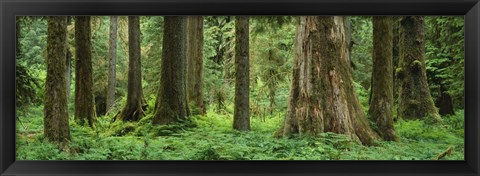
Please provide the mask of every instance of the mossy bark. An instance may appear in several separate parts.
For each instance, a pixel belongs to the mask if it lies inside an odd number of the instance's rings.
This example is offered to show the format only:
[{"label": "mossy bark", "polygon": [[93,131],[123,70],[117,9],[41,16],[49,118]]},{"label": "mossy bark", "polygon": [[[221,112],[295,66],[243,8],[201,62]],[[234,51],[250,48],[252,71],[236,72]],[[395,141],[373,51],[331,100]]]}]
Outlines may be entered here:
[{"label": "mossy bark", "polygon": [[92,62],[91,39],[91,25],[89,16],[80,16],[76,17],[75,24],[75,45],[76,49],[75,56],[76,60],[75,87],[75,120],[82,125],[86,122],[88,122],[88,125],[93,128],[95,121],[95,106],[93,94]]},{"label": "mossy bark", "polygon": [[196,110],[197,108],[200,114],[205,114],[206,109],[205,108],[203,100],[203,44],[204,40],[203,33],[203,24],[204,24],[202,16],[188,16],[187,19],[187,43],[186,47],[187,61],[187,96],[189,103],[194,105]]},{"label": "mossy bark", "polygon": [[403,119],[423,119],[426,117],[430,117],[437,122],[441,120],[429,90],[427,81],[425,61],[425,24],[424,17],[420,16],[406,16],[401,19],[400,36],[400,56],[399,67],[397,73],[399,76],[401,83],[399,95],[398,116]]},{"label": "mossy bark", "polygon": [[128,84],[127,101],[125,106],[119,114],[117,114],[116,119],[120,119],[124,121],[137,121],[141,119],[145,114],[145,109],[147,105],[143,95],[142,86],[141,79],[142,81],[141,68],[141,61],[140,38],[140,16],[128,16],[128,37],[129,55],[128,78]]},{"label": "mossy bark", "polygon": [[116,73],[116,57],[117,41],[118,21],[118,17],[116,16],[111,16],[110,19],[110,29],[109,33],[110,37],[109,42],[109,56],[108,77],[107,89],[106,102],[106,113],[110,112],[113,105],[115,101],[115,95]]},{"label": "mossy bark", "polygon": [[369,114],[372,119],[374,119],[377,125],[378,129],[377,131],[384,140],[391,141],[398,141],[393,125],[393,110],[394,106],[393,91],[393,74],[384,74],[387,73],[393,73],[392,55],[393,43],[393,18],[384,16],[375,16],[373,19],[373,63],[371,99],[369,110]]},{"label": "mossy bark", "polygon": [[162,58],[160,72],[160,83],[157,98],[157,104],[153,120],[153,124],[168,124],[179,121],[181,119],[185,119],[189,114],[186,91],[186,17],[180,16],[166,16],[164,19],[164,30],[163,43]]},{"label": "mossy bark", "polygon": [[249,17],[245,16],[237,16],[235,26],[235,68],[236,72],[235,81],[235,98],[233,124],[233,128],[237,130],[244,131],[249,131],[250,129],[249,92]]},{"label": "mossy bark", "polygon": [[47,72],[45,87],[44,123],[44,132],[45,136],[49,141],[58,142],[67,142],[70,140],[69,123],[69,117],[67,109],[66,78],[66,50],[67,42],[66,44],[67,26],[67,17],[63,16],[56,16],[54,17],[48,17],[47,52],[46,64]]},{"label": "mossy bark", "polygon": [[295,46],[294,66],[287,113],[283,125],[277,133],[278,136],[287,136],[293,134],[307,134],[315,136],[322,132],[333,132],[350,136],[354,140],[359,141],[364,144],[369,145],[374,144],[374,141],[379,138],[378,134],[374,131],[371,128],[354,91],[352,76],[352,69],[349,62],[349,54],[345,34],[345,30],[343,17],[321,16],[311,16],[307,17],[300,17],[300,21],[297,27]]}]

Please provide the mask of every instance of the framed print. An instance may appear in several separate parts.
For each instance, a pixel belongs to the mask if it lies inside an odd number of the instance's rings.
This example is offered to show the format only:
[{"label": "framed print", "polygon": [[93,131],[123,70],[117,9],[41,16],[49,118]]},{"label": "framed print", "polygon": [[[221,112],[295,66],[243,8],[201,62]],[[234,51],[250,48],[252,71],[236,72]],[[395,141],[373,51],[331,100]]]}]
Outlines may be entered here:
[{"label": "framed print", "polygon": [[299,175],[479,175],[478,75],[480,5],[477,0],[459,1],[451,0],[387,1],[271,0],[223,1],[218,0],[142,1],[119,0],[105,1],[56,1],[2,0],[0,79],[0,171],[2,175]]}]

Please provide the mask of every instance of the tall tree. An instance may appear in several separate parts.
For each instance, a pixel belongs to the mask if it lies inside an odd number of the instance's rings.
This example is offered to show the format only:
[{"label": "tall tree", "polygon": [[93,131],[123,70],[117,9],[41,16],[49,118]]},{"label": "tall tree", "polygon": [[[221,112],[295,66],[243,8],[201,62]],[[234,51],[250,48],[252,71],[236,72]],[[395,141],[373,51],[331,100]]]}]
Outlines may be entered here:
[{"label": "tall tree", "polygon": [[160,83],[157,98],[157,104],[153,120],[153,124],[168,124],[186,118],[189,114],[186,91],[186,34],[186,17],[180,16],[166,16],[164,19],[164,31],[162,56],[160,76]]},{"label": "tall tree", "polygon": [[75,56],[76,54],[75,95],[75,120],[82,124],[83,124],[87,121],[90,127],[94,127],[95,119],[95,110],[93,92],[92,64],[91,37],[91,25],[89,16],[78,16],[75,20],[75,45],[76,49]]},{"label": "tall tree", "polygon": [[142,80],[141,71],[141,65],[140,34],[140,16],[128,16],[128,43],[129,51],[128,80],[127,102],[121,113],[117,114],[116,119],[120,119],[124,121],[138,121],[145,115],[146,101],[143,95],[141,80]]},{"label": "tall tree", "polygon": [[203,100],[203,44],[204,40],[203,33],[203,24],[204,24],[202,16],[188,16],[187,19],[187,43],[186,47],[187,61],[187,96],[189,103],[193,103],[196,109],[200,110],[200,114],[204,114],[206,109],[205,108]]},{"label": "tall tree", "polygon": [[393,125],[393,110],[394,106],[393,91],[393,74],[384,74],[387,73],[393,73],[392,55],[393,43],[393,17],[381,16],[375,16],[373,19],[373,52],[372,56],[373,60],[373,67],[371,89],[371,98],[369,110],[370,116],[375,120],[378,127],[378,132],[384,140],[393,141],[398,141]]},{"label": "tall tree", "polygon": [[69,118],[67,108],[66,81],[66,53],[67,17],[63,16],[53,16],[48,18],[47,50],[47,56],[46,60],[47,72],[45,87],[44,125],[44,133],[46,138],[51,141],[58,142],[66,142],[70,139],[69,122]]},{"label": "tall tree", "polygon": [[108,79],[107,91],[106,104],[106,113],[110,112],[115,100],[115,93],[116,71],[116,55],[117,43],[117,39],[118,21],[117,16],[111,16],[110,19],[110,29],[109,50],[109,58]]},{"label": "tall tree", "polygon": [[399,68],[396,69],[397,75],[401,82],[399,97],[398,114],[399,117],[405,119],[422,119],[428,116],[437,121],[441,120],[433,101],[427,82],[425,60],[425,24],[424,17],[420,16],[406,16],[401,19],[400,34],[400,44],[399,42],[400,55]]},{"label": "tall tree", "polygon": [[[67,43],[66,64],[66,69],[67,69],[66,73],[67,83],[66,81],[67,95],[67,99],[70,95],[71,75],[71,71],[72,63],[71,65],[72,57],[72,53],[71,53],[69,44],[68,40],[68,29],[67,31]],[[67,19],[67,30],[68,28],[68,26],[71,25],[72,21],[72,17],[70,16],[68,16]]]},{"label": "tall tree", "polygon": [[349,54],[345,34],[344,17],[319,16],[300,17],[296,35],[295,47],[294,66],[287,113],[283,125],[277,132],[276,136],[287,136],[291,134],[309,134],[315,136],[322,132],[332,132],[349,135],[352,139],[367,145],[373,144],[375,140],[379,138],[378,134],[372,130],[355,93],[352,78],[352,69],[349,62],[348,56]]},{"label": "tall tree", "polygon": [[250,130],[249,90],[249,17],[245,16],[237,16],[235,24],[235,68],[236,72],[235,83],[235,97],[233,125],[233,128],[237,130],[246,131]]}]

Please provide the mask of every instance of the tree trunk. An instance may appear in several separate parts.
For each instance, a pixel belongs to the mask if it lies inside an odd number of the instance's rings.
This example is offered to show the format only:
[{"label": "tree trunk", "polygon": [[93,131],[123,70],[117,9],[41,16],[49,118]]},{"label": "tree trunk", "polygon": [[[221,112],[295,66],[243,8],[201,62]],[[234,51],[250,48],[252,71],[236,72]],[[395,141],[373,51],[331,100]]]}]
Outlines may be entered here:
[{"label": "tree trunk", "polygon": [[[397,103],[398,99],[399,90],[400,84],[400,80],[397,78],[396,73],[396,69],[398,68],[400,54],[399,53],[400,30],[400,21],[401,17],[399,16],[394,16],[392,17],[394,21],[393,24],[393,44],[392,48],[393,68],[392,73],[394,77],[393,82],[393,89],[394,99],[394,103]],[[394,117],[395,119],[398,117]]]},{"label": "tree trunk", "polygon": [[[67,100],[70,96],[71,88],[71,70],[72,66],[71,61],[72,63],[72,56],[73,58],[71,51],[70,52],[70,47],[68,43],[68,30],[67,32],[67,44],[66,51],[67,49],[66,56],[66,82],[67,96]],[[70,16],[68,16],[67,19],[67,30],[68,28],[68,26],[71,25],[72,21],[72,17]]]},{"label": "tree trunk", "polygon": [[115,93],[116,71],[116,60],[117,38],[117,31],[118,27],[117,16],[111,16],[110,19],[110,30],[109,51],[109,58],[108,79],[107,91],[106,104],[106,114],[108,114],[111,110],[115,101]]},{"label": "tree trunk", "polygon": [[378,132],[383,139],[389,141],[398,141],[398,138],[396,137],[393,125],[393,110],[394,106],[393,91],[393,74],[384,74],[387,73],[392,73],[393,67],[392,61],[393,37],[393,21],[392,17],[380,16],[375,16],[373,19],[373,63],[371,99],[369,113],[371,118],[375,120],[378,127]]},{"label": "tree trunk", "polygon": [[203,16],[189,16],[187,19],[187,43],[186,47],[187,61],[187,96],[189,103],[193,103],[196,109],[198,109],[200,114],[205,114],[205,107],[203,103],[203,41]]},{"label": "tree trunk", "polygon": [[441,120],[431,96],[427,81],[426,72],[425,60],[424,56],[425,52],[425,40],[424,17],[418,16],[408,16],[402,18],[400,30],[401,35],[400,38],[400,56],[399,67],[396,71],[401,83],[399,98],[398,113],[398,117],[405,119],[423,119],[428,116],[437,121]]},{"label": "tree trunk", "polygon": [[89,126],[93,128],[95,121],[95,106],[93,95],[93,87],[92,68],[91,35],[91,25],[89,16],[77,16],[75,22],[75,33],[76,57],[76,61],[75,102],[75,120],[83,125],[86,122],[88,122]]},{"label": "tree trunk", "polygon": [[287,136],[293,134],[307,134],[315,136],[322,132],[333,132],[350,136],[353,140],[360,141],[364,144],[371,145],[379,137],[377,133],[371,129],[355,93],[352,78],[352,69],[350,66],[348,58],[348,49],[345,34],[344,21],[343,17],[312,16],[310,17],[300,17],[300,22],[297,28],[295,48],[294,66],[287,113],[283,125],[277,133],[278,136]]},{"label": "tree trunk", "polygon": [[451,96],[447,93],[443,85],[440,82],[440,96],[436,101],[436,106],[439,107],[439,114],[444,116],[447,115],[452,115],[454,114],[453,103]]},{"label": "tree trunk", "polygon": [[186,34],[186,17],[180,16],[166,16],[164,19],[164,31],[163,44],[160,79],[160,83],[157,98],[157,108],[154,115],[153,124],[169,124],[185,118],[189,115],[186,92]]},{"label": "tree trunk", "polygon": [[51,141],[58,142],[67,142],[70,140],[69,123],[69,118],[67,108],[66,81],[65,74],[66,76],[66,69],[65,65],[66,51],[67,18],[60,16],[48,17],[47,53],[46,63],[47,67],[47,74],[45,86],[44,127],[44,133],[46,138]]},{"label": "tree trunk", "polygon": [[237,16],[235,26],[235,67],[236,71],[235,92],[234,116],[233,121],[233,128],[237,130],[244,131],[250,131],[250,123],[249,100],[249,17],[245,16]]},{"label": "tree trunk", "polygon": [[138,121],[145,115],[146,101],[144,98],[142,88],[141,61],[140,38],[140,17],[136,16],[128,16],[128,37],[129,55],[128,78],[128,82],[127,101],[125,106],[121,112],[117,114],[116,119],[120,119],[124,121]]}]

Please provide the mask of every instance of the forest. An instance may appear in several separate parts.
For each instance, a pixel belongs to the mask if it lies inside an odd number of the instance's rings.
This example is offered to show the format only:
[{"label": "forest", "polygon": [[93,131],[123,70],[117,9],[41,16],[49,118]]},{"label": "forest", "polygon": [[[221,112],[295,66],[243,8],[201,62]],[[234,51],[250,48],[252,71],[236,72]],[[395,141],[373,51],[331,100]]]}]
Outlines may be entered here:
[{"label": "forest", "polygon": [[16,160],[464,160],[464,16],[16,16]]}]

